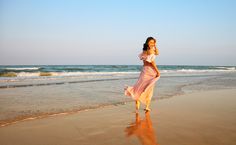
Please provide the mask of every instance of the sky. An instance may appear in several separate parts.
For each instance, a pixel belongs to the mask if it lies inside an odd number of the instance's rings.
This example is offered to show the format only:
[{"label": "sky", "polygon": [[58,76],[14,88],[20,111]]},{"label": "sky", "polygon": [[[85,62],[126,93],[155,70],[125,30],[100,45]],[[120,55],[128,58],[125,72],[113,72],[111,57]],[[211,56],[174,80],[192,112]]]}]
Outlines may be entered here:
[{"label": "sky", "polygon": [[129,0],[0,0],[0,65],[113,65],[140,65],[143,63],[138,58],[138,54],[142,52],[142,47],[147,37],[151,36],[157,39],[157,46],[159,50],[159,54],[156,60],[157,65],[236,65],[236,0]]}]

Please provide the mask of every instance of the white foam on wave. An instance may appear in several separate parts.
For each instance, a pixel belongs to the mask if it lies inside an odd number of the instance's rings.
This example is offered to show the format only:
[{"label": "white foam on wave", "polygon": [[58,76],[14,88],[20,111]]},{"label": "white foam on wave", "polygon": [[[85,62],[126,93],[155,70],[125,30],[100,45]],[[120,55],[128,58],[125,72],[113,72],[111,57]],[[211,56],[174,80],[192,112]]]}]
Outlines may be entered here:
[{"label": "white foam on wave", "polygon": [[230,70],[236,70],[236,67],[225,67],[221,66],[223,67],[213,67],[217,69]]},{"label": "white foam on wave", "polygon": [[20,68],[16,67],[17,68],[8,67],[10,68],[5,68],[3,69],[10,70],[37,70],[41,68],[39,67],[26,67],[22,68],[24,67]]},{"label": "white foam on wave", "polygon": [[200,70],[194,69],[185,69],[171,70],[162,70],[159,72],[164,73],[200,73],[215,72],[227,72],[236,71],[236,69],[232,69],[234,68],[230,69],[229,68],[227,69],[204,69]]},{"label": "white foam on wave", "polygon": [[70,78],[74,77],[79,78],[77,77],[86,78],[101,78],[109,76],[111,77],[114,76],[121,77],[129,75],[136,75],[140,73],[141,72],[48,72],[52,75],[48,76],[40,76],[40,72],[19,72],[21,73],[16,73],[17,75],[17,77],[0,77],[0,82],[16,82],[21,81],[26,79],[29,80],[31,79],[36,80],[55,80],[59,78],[61,78],[70,77]]},{"label": "white foam on wave", "polygon": [[[141,72],[48,72],[52,75],[50,76],[91,76],[89,75],[94,76],[109,75],[120,75],[133,74],[137,74]],[[40,72],[19,72],[21,73],[16,73],[17,75],[17,77],[38,77],[40,76]]]},{"label": "white foam on wave", "polygon": [[17,73],[17,77],[36,77],[40,75],[40,72],[19,72],[21,73]]}]

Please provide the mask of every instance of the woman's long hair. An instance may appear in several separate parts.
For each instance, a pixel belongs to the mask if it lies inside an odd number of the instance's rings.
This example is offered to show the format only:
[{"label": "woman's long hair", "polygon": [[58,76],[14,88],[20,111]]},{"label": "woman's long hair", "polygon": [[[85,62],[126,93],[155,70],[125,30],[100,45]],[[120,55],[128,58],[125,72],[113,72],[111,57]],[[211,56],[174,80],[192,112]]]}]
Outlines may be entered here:
[{"label": "woman's long hair", "polygon": [[156,43],[156,39],[152,37],[148,37],[146,40],[146,41],[143,45],[143,51],[146,51],[150,49],[148,45],[149,41],[154,40]]}]

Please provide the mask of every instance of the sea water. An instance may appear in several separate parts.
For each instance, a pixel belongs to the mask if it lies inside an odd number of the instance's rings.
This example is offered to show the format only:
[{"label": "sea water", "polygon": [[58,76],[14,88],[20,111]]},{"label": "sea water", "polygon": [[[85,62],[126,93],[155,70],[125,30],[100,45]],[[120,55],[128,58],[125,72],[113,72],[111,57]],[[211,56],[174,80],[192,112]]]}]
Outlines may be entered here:
[{"label": "sea water", "polygon": [[[36,118],[41,116],[54,115],[62,113],[70,113],[90,109],[94,109],[109,105],[125,104],[127,102],[134,101],[130,98],[124,95],[124,86],[127,85],[133,86],[137,80],[142,68],[142,65],[30,65],[12,66],[0,66],[0,125],[3,126],[9,123],[30,118]],[[159,65],[158,68],[160,70],[161,76],[155,86],[153,100],[160,100],[175,97],[181,94],[207,90],[236,88],[236,66],[195,66],[173,65]]]}]

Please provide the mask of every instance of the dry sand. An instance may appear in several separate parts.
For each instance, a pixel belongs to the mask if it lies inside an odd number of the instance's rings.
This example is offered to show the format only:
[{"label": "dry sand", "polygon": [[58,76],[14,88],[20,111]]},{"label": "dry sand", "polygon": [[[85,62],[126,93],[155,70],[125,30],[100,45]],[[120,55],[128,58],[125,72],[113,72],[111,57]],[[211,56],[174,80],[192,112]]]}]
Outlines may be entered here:
[{"label": "dry sand", "polygon": [[201,92],[176,96],[172,98],[153,101],[151,104],[152,111],[150,113],[146,113],[141,109],[139,114],[134,114],[134,103],[128,103],[124,105],[110,106],[98,109],[83,111],[75,114],[56,116],[47,118],[25,121],[0,128],[0,144],[3,145],[111,145],[144,144],[175,145],[236,145],[236,89],[226,89],[224,90]]}]

